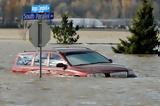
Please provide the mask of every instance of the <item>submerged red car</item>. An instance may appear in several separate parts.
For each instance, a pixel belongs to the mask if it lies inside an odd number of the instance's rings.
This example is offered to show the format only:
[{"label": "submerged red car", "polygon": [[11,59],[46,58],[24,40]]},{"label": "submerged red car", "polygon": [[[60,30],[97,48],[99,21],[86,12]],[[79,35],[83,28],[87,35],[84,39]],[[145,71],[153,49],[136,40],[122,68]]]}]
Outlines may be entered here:
[{"label": "submerged red car", "polygon": [[[63,47],[65,48],[60,47],[59,48],[55,48],[52,50],[44,50],[42,53],[42,73],[45,74],[65,76],[85,77],[89,77],[91,76],[98,77],[96,76],[109,77],[119,76],[128,77],[136,77],[136,76],[133,71],[133,70],[127,68],[121,65],[116,64],[112,63],[112,60],[107,58],[96,52],[88,48],[76,47]],[[13,65],[12,70],[13,72],[24,73],[28,74],[29,73],[34,73],[38,74],[39,72],[40,59],[39,52],[37,51],[26,51],[28,52],[19,53],[16,58]]]}]

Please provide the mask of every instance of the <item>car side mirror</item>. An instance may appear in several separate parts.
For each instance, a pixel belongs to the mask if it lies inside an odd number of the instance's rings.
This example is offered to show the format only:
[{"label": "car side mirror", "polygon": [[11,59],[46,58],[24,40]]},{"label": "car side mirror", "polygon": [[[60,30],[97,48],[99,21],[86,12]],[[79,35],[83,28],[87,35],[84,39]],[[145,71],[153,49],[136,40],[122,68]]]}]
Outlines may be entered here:
[{"label": "car side mirror", "polygon": [[113,61],[112,59],[108,59],[111,64]]},{"label": "car side mirror", "polygon": [[67,67],[67,65],[62,63],[58,63],[57,65],[56,63],[56,67],[63,68],[65,70]]}]

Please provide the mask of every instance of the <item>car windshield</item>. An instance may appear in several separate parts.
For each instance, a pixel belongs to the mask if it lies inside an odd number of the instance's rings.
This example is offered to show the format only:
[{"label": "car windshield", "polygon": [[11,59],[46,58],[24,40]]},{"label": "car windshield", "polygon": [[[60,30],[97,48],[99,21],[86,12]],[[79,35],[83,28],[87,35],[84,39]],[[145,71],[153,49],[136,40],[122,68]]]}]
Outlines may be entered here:
[{"label": "car windshield", "polygon": [[82,65],[96,64],[101,63],[109,63],[109,60],[103,56],[96,52],[90,51],[85,51],[81,52],[76,52],[66,53],[66,57],[71,65],[75,66]]}]

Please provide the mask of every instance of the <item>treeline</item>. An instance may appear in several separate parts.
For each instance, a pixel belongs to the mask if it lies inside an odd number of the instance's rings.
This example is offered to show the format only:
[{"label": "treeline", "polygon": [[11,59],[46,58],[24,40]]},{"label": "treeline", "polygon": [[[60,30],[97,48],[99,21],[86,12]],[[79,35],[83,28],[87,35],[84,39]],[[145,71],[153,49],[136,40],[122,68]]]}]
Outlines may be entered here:
[{"label": "treeline", "polygon": [[[41,4],[51,4],[51,8],[57,18],[61,16],[61,14],[66,13],[70,14],[69,15],[69,17],[78,18],[95,18],[102,19],[121,18],[131,18],[135,13],[135,11],[138,5],[141,0],[1,0],[0,3],[0,20],[1,24],[5,24],[18,23],[21,21],[22,16],[25,12],[29,12],[31,11],[31,7],[32,5]],[[152,0],[154,1],[153,6],[154,4],[154,14],[157,19],[160,19],[160,0]]]}]

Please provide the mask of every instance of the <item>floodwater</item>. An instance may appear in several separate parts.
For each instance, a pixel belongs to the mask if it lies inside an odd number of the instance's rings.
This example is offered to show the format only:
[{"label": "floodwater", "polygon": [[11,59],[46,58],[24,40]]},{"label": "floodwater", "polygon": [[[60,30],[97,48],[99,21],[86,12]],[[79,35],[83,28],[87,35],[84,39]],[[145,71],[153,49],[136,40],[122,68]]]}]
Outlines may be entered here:
[{"label": "floodwater", "polygon": [[[93,49],[102,54],[112,59],[116,63],[121,64],[133,69],[138,77],[136,78],[91,78],[93,77],[87,78],[83,78],[61,77],[45,76],[41,79],[37,76],[26,75],[20,74],[16,74],[12,73],[10,69],[12,65],[13,61],[15,57],[18,52],[22,52],[28,50],[37,50],[37,48],[34,48],[29,42],[21,40],[0,40],[0,106],[160,106],[160,58],[156,55],[132,55],[116,54],[112,52],[110,45],[98,44],[91,45],[87,44],[73,45],[71,46],[82,46],[87,47]],[[48,44],[44,49],[50,49],[55,46],[62,46],[64,45]]]}]

